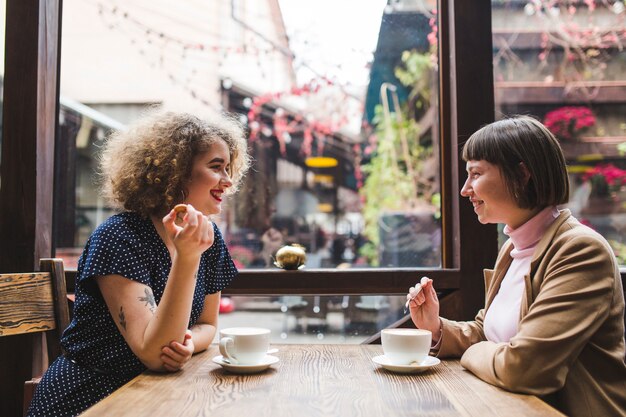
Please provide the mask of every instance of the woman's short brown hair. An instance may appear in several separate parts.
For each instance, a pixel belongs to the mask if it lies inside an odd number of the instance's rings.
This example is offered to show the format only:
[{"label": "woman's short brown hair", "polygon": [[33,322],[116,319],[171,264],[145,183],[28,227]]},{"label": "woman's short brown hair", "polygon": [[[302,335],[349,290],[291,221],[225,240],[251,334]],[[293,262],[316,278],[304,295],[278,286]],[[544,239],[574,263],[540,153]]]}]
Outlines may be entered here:
[{"label": "woman's short brown hair", "polygon": [[[507,184],[520,208],[532,209],[568,203],[569,197],[569,184],[565,159],[559,142],[545,126],[533,118],[526,116],[518,116],[494,122],[483,127],[472,135],[464,145],[462,155],[463,160],[484,160],[499,167]],[[524,164],[530,174],[530,179],[525,184],[520,162]]]},{"label": "woman's short brown hair", "polygon": [[221,139],[227,144],[230,154],[230,174],[233,184],[228,190],[229,194],[235,191],[239,182],[249,167],[250,161],[245,134],[242,126],[236,119],[225,115],[217,120],[206,121],[187,113],[157,112],[146,116],[138,121],[127,130],[114,132],[105,143],[100,159],[100,170],[103,195],[114,208],[133,211],[145,216],[160,216],[165,214],[175,205],[185,200],[187,191],[186,187],[191,175],[192,165],[195,157],[209,150],[212,144]]}]

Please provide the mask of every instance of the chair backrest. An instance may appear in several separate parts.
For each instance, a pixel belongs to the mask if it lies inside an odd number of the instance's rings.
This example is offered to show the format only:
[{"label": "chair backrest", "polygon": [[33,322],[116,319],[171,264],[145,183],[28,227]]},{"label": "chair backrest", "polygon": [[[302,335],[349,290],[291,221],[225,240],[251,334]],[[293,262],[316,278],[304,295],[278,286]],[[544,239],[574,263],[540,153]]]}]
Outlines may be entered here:
[{"label": "chair backrest", "polygon": [[29,333],[46,332],[46,341],[49,361],[51,361],[61,354],[60,340],[63,331],[69,324],[69,311],[68,307],[64,268],[62,259],[40,259],[40,272],[0,274],[0,337]]}]

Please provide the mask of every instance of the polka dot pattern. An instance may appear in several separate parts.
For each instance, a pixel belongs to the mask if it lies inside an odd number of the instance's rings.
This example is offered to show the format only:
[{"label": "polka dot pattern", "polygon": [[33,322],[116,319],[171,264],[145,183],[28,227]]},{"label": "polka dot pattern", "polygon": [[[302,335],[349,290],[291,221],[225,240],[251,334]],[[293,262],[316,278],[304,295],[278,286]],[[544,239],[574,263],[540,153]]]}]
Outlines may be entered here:
[{"label": "polka dot pattern", "polygon": [[[113,274],[117,274],[142,283],[150,287],[158,305],[163,294],[171,266],[171,260],[167,249],[150,220],[131,212],[125,212],[111,217],[97,228],[90,237],[79,261],[73,320],[65,331],[61,343],[66,353],[51,364],[38,386],[27,416],[75,416],[108,395],[146,369],[134,354],[117,328],[95,281],[95,277]],[[201,257],[189,325],[195,324],[203,309],[205,296],[220,291],[229,285],[237,272],[218,227],[214,225],[215,238],[214,243]]]}]

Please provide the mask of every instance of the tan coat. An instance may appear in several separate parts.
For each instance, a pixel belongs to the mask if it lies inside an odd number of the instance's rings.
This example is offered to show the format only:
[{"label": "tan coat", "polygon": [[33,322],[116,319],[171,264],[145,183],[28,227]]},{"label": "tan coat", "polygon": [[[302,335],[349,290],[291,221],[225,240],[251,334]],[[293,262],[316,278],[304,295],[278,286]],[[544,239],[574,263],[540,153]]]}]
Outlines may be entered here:
[{"label": "tan coat", "polygon": [[602,236],[577,221],[568,210],[564,210],[546,232],[536,247],[531,263],[530,274],[525,276],[525,299],[522,300],[518,333],[507,343],[487,342],[483,330],[483,319],[500,286],[512,259],[509,255],[513,245],[509,240],[500,251],[494,270],[485,270],[486,307],[480,311],[473,322],[458,322],[442,319],[442,334],[438,357],[457,357],[462,355],[461,364],[484,381],[510,391],[542,396],[569,416],[594,417],[626,416],[626,375],[624,329],[624,296],[618,265],[610,247]]}]

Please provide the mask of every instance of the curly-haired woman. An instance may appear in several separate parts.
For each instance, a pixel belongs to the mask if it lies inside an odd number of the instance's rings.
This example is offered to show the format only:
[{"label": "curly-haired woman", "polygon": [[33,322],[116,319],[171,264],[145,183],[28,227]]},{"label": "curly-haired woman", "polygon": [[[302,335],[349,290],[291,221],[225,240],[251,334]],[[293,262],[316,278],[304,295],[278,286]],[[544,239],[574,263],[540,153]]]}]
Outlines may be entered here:
[{"label": "curly-haired woman", "polygon": [[[207,217],[220,212],[223,194],[232,193],[249,166],[246,140],[241,126],[227,117],[208,122],[188,114],[168,112],[147,116],[128,130],[113,134],[107,141],[102,154],[101,167],[104,195],[121,213],[114,215],[98,227],[90,237],[79,260],[73,320],[64,333],[62,343],[65,353],[49,367],[37,389],[29,411],[30,416],[57,416],[76,415],[108,395],[146,369],[171,373],[180,370],[194,353],[206,349],[215,336],[221,290],[227,286],[237,273],[219,230]],[[181,208],[186,214],[181,218],[177,213]]]}]

